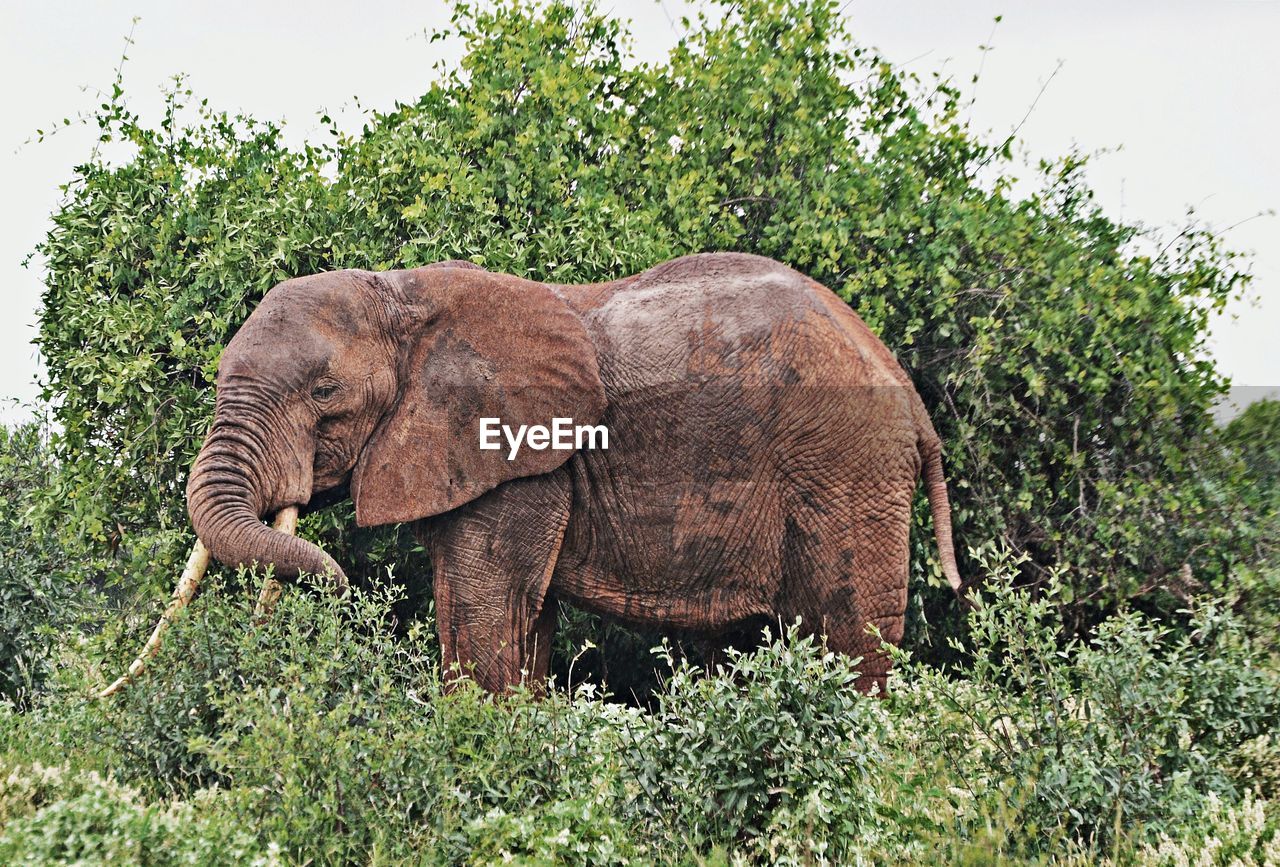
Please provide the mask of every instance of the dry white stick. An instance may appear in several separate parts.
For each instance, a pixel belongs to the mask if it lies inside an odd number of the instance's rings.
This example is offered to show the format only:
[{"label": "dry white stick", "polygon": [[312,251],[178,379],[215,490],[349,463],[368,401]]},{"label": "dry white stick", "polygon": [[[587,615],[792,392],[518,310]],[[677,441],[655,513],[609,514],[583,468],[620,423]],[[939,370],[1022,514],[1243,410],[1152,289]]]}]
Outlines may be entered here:
[{"label": "dry white stick", "polygon": [[[169,603],[140,653],[130,665],[126,673],[98,693],[98,698],[106,698],[113,695],[144,671],[147,661],[158,653],[164,634],[182,609],[190,603],[209,565],[210,557],[208,549],[197,539]],[[278,512],[274,525],[277,530],[291,534],[295,533],[298,514],[296,507],[288,507]],[[269,578],[263,588],[259,606],[266,597],[271,584],[276,586],[275,596],[271,601],[272,606],[280,591],[278,583]]]},{"label": "dry white stick", "polygon": [[169,603],[141,652],[128,668],[127,673],[98,693],[99,699],[113,695],[145,669],[146,661],[158,652],[164,634],[174,618],[191,600],[209,564],[210,555],[203,543],[197,539]]},{"label": "dry white stick", "polygon": [[[269,577],[264,580],[257,603],[255,607],[254,618],[255,623],[260,625],[270,617],[283,591],[283,585],[273,578]],[[296,529],[298,518],[298,511],[296,506],[280,510],[273,526],[277,531],[296,536]]]}]

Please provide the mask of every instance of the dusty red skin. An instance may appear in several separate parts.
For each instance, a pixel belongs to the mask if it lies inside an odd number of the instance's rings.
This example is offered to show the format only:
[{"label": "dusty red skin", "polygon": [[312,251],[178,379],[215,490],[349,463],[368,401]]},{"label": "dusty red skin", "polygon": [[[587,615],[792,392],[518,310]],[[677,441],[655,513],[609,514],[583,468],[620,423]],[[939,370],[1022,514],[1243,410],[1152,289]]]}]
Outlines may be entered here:
[{"label": "dusty red skin", "polygon": [[[349,486],[360,525],[410,521],[434,558],[436,604],[444,657],[493,692],[546,675],[555,597],[632,623],[689,630],[714,639],[755,618],[801,618],[837,651],[863,657],[861,688],[882,684],[889,665],[867,625],[893,643],[903,635],[911,500],[923,469],[945,573],[958,589],[940,444],[916,392],[892,355],[851,310],[824,287],[773,260],[742,254],[701,254],[678,259],[616,282],[575,286],[541,284],[452,262],[402,272],[343,271],[289,280],[272,289],[227,347],[219,372],[216,417],[189,480],[191,522],[215,558],[225,563],[271,563],[277,576],[341,571],[319,547],[263,526],[260,519],[285,506],[310,504]],[[500,417],[505,425],[549,424],[555,416],[610,428],[610,449],[578,452],[524,449],[510,462],[506,451],[477,448],[481,417]]]}]

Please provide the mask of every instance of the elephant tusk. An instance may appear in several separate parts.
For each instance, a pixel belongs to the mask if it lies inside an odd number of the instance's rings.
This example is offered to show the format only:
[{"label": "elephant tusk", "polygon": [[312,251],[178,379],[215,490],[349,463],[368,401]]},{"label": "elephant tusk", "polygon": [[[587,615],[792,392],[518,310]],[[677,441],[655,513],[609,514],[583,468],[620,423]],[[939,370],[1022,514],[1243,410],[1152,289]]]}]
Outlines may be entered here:
[{"label": "elephant tusk", "polygon": [[[255,607],[254,618],[255,625],[261,625],[270,617],[283,591],[283,585],[273,578],[267,577],[264,581]],[[273,524],[273,528],[278,531],[290,535],[296,535],[296,530],[298,518],[298,507],[287,507],[279,511]]]},{"label": "elephant tusk", "polygon": [[[98,693],[98,698],[107,698],[113,695],[143,672],[148,661],[158,653],[164,634],[182,609],[190,603],[209,565],[211,555],[203,543],[197,539],[169,603],[140,653],[130,665],[126,673]],[[277,529],[292,535],[296,528],[298,513],[297,507],[286,507],[277,514],[274,525]],[[275,585],[275,596],[271,601],[272,606],[280,591],[279,583],[269,578],[264,584],[259,606],[266,596],[271,585]]]},{"label": "elephant tusk", "polygon": [[158,652],[164,634],[174,618],[191,600],[209,564],[210,556],[208,549],[198,539],[193,548],[170,601],[141,652],[130,665],[126,673],[98,693],[99,698],[110,697],[145,670],[146,661]]}]

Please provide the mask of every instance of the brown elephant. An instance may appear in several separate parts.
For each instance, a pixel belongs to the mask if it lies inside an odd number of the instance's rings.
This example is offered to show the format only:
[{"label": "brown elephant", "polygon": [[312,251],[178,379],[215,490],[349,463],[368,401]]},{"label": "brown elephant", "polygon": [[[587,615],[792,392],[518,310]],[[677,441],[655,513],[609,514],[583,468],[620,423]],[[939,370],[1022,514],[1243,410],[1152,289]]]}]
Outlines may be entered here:
[{"label": "brown elephant", "polygon": [[[188,480],[189,514],[200,541],[222,563],[271,565],[275,575],[326,574],[345,587],[341,568],[316,545],[263,524],[264,517],[349,489],[360,526],[411,521],[433,559],[442,655],[491,691],[546,677],[555,598],[637,625],[677,628],[713,638],[757,617],[801,619],[839,652],[862,657],[860,688],[883,684],[889,664],[869,626],[893,643],[903,636],[913,491],[923,469],[943,571],[959,591],[939,439],[915,390],[889,350],[833,292],[778,262],[749,254],[700,254],[680,258],[612,283],[547,285],[453,261],[405,271],[342,271],[290,279],[273,288],[226,347],[218,372],[215,418]],[[482,419],[548,427],[556,417],[607,428],[608,448],[479,448]]]}]

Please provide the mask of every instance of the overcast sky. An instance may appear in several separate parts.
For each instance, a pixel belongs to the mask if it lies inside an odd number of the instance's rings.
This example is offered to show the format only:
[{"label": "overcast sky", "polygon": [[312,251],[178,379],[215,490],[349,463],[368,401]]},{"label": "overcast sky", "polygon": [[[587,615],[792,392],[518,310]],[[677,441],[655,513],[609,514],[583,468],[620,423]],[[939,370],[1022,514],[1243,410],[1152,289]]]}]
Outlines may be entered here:
[{"label": "overcast sky", "polygon": [[[1057,156],[1076,146],[1087,151],[1121,148],[1095,160],[1088,174],[1101,203],[1113,216],[1171,229],[1182,224],[1188,207],[1225,233],[1232,247],[1253,253],[1255,304],[1237,306],[1213,326],[1213,349],[1219,365],[1239,387],[1280,387],[1280,217],[1252,217],[1280,206],[1280,8],[1278,0],[1118,1],[850,0],[843,8],[859,41],[922,74],[942,68],[964,83],[982,66],[973,122],[1001,138],[1023,119],[1047,79],[1054,76],[1019,133],[1034,156]],[[4,285],[0,319],[0,398],[35,399],[38,362],[33,346],[40,289],[38,266],[24,270],[19,263],[41,238],[70,169],[92,149],[93,130],[75,126],[40,144],[22,143],[56,119],[93,109],[96,88],[109,89],[133,16],[140,16],[124,75],[133,108],[154,119],[162,86],[174,73],[186,73],[195,92],[216,107],[284,121],[294,142],[319,133],[318,110],[341,111],[355,97],[372,109],[415,98],[428,86],[436,60],[456,56],[456,45],[428,42],[422,34],[448,23],[448,6],[438,0],[315,0],[300,4],[267,0],[82,0],[5,0],[0,12],[0,76],[6,92],[0,138],[0,273]],[[637,56],[658,61],[672,45],[688,5],[680,0],[605,3],[601,6],[631,20]],[[25,417],[28,412],[8,404],[0,408],[0,421]],[[347,125],[359,128],[358,114],[346,111]]]}]

